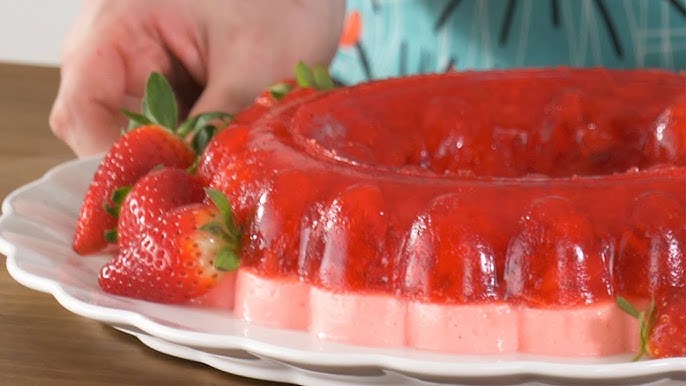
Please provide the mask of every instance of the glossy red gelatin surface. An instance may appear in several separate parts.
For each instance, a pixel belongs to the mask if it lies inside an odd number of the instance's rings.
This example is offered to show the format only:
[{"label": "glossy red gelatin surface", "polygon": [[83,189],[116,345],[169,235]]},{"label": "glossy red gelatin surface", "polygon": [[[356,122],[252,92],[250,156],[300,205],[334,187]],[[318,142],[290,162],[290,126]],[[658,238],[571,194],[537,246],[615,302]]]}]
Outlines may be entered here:
[{"label": "glossy red gelatin surface", "polygon": [[[294,277],[323,289],[339,292],[387,294],[410,300],[457,304],[508,301],[535,307],[570,307],[610,300],[616,294],[626,292],[641,298],[666,288],[686,286],[684,255],[686,212],[686,164],[685,75],[658,71],[620,71],[557,69],[448,74],[388,80],[316,94],[305,93],[273,108],[251,113],[248,120],[222,133],[207,149],[226,143],[226,155],[201,162],[203,177],[229,196],[247,230],[242,264],[265,277]],[[643,284],[630,290],[628,280]]]}]

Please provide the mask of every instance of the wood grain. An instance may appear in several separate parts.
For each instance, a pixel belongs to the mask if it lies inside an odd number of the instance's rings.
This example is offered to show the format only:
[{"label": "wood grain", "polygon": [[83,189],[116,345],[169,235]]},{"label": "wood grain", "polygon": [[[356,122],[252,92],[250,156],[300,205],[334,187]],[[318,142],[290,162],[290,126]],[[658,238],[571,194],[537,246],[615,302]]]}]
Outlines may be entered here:
[{"label": "wood grain", "polygon": [[[63,308],[49,295],[30,290],[15,282],[8,274],[4,264],[4,259],[0,259],[0,385],[24,386],[67,385],[266,385],[272,384],[229,375],[204,365],[171,357],[149,349],[136,339],[102,324],[73,314]],[[48,114],[58,86],[59,74],[58,69],[0,64],[0,118],[2,139],[0,143],[0,198],[22,185],[37,178],[50,168],[73,157],[72,152],[51,134],[48,124]]]}]

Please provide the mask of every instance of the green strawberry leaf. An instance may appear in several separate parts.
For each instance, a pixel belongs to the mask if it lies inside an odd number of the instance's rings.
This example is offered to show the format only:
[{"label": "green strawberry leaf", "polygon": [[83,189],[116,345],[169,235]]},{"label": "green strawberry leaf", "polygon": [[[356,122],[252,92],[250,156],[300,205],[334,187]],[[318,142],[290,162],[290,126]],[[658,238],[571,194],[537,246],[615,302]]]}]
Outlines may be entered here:
[{"label": "green strawberry leaf", "polygon": [[109,229],[104,232],[104,236],[105,240],[109,243],[116,243],[118,239],[118,233],[116,229]]},{"label": "green strawberry leaf", "polygon": [[654,323],[655,315],[654,316],[655,306],[654,298],[652,299],[648,311],[639,311],[628,300],[618,295],[616,302],[620,309],[638,320],[639,332],[639,349],[637,354],[632,359],[632,361],[638,361],[646,354],[650,354],[649,345],[648,343],[650,331]]},{"label": "green strawberry leaf", "polygon": [[111,201],[116,204],[121,205],[132,188],[132,186],[128,185],[119,188],[114,191],[111,196]]},{"label": "green strawberry leaf", "polygon": [[273,85],[269,88],[269,91],[271,95],[275,100],[279,101],[293,89],[292,85],[289,84],[284,82],[280,82]]},{"label": "green strawberry leaf", "polygon": [[637,361],[641,359],[646,353],[647,343],[646,320],[645,316],[646,316],[645,312],[641,311],[638,315],[639,335],[639,348],[638,352],[632,359],[632,361]]},{"label": "green strawberry leaf", "polygon": [[634,317],[634,318],[638,318],[639,317],[639,313],[637,309],[626,299],[621,296],[617,296],[616,302],[620,309],[624,311],[626,313]]},{"label": "green strawberry leaf", "polygon": [[142,126],[148,125],[154,123],[145,116],[141,114],[130,111],[123,108],[122,107],[121,111],[129,120],[128,126],[126,132],[130,131],[135,128]]},{"label": "green strawberry leaf", "polygon": [[178,109],[176,99],[173,90],[171,86],[164,76],[154,71],[148,78],[146,86],[144,99],[142,105],[142,114],[153,122],[173,130],[177,127],[178,121]]},{"label": "green strawberry leaf", "polygon": [[199,229],[202,231],[207,232],[215,236],[220,237],[225,237],[228,232],[228,230],[225,225],[221,222],[217,221],[212,221],[202,225]]},{"label": "green strawberry leaf", "polygon": [[211,200],[217,208],[223,220],[232,236],[239,234],[238,228],[235,223],[233,212],[231,205],[227,197],[221,191],[214,189],[206,189],[206,192]]},{"label": "green strawberry leaf", "polygon": [[640,322],[641,328],[641,355],[646,354],[650,354],[649,344],[649,340],[650,332],[654,324],[655,320],[655,303],[654,298],[651,298],[651,302],[648,309],[645,313],[642,325]]},{"label": "green strawberry leaf", "polygon": [[335,84],[330,76],[326,66],[319,64],[311,68],[301,61],[297,65],[295,70],[296,82],[301,87],[310,87],[320,91],[326,91],[335,88]]},{"label": "green strawberry leaf", "polygon": [[222,271],[234,271],[238,269],[240,265],[240,260],[234,250],[227,248],[223,248],[219,250],[219,251],[215,259],[214,265],[217,270]]},{"label": "green strawberry leaf", "polygon": [[214,136],[218,131],[217,127],[210,125],[206,125],[193,136],[191,143],[192,148],[196,154],[202,154],[209,143]]},{"label": "green strawberry leaf", "polygon": [[127,195],[133,187],[127,185],[119,188],[114,191],[111,195],[110,200],[111,203],[106,202],[103,205],[104,210],[109,214],[115,218],[119,216],[120,210],[123,203]]},{"label": "green strawberry leaf", "polygon": [[317,90],[324,91],[330,90],[335,88],[335,84],[330,76],[327,68],[320,64],[315,66],[312,70],[313,75],[314,79],[314,85]]},{"label": "green strawberry leaf", "polygon": [[301,61],[296,66],[295,72],[296,80],[297,84],[302,87],[315,87],[316,84],[314,75],[310,67],[305,64],[305,63]]},{"label": "green strawberry leaf", "polygon": [[108,203],[104,203],[103,205],[103,209],[104,209],[106,213],[113,217],[118,217],[119,213],[119,209],[115,206],[111,205]]},{"label": "green strawberry leaf", "polygon": [[190,134],[194,134],[201,130],[211,122],[217,120],[224,124],[231,120],[233,115],[222,112],[208,112],[196,115],[190,118],[181,124],[176,132],[181,137],[185,137]]}]

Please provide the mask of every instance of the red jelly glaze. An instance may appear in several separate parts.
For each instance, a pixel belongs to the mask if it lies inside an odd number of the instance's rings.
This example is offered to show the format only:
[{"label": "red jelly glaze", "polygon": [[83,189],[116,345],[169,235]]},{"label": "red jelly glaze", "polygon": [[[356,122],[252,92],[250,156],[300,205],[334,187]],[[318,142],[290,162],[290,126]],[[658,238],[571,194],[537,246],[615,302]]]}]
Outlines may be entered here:
[{"label": "red jelly glaze", "polygon": [[[387,240],[388,229],[392,223],[383,195],[379,187],[373,184],[357,184],[345,188],[327,205],[321,220],[323,233],[323,248],[320,255],[319,271],[315,278],[315,283],[336,291],[341,291],[353,288],[360,290],[391,290],[395,288],[393,258],[396,252]],[[316,255],[310,259],[317,259]]]},{"label": "red jelly glaze", "polygon": [[613,293],[610,269],[613,247],[594,232],[593,226],[586,216],[576,211],[568,199],[549,196],[535,202],[531,210],[523,217],[508,246],[504,276],[507,298],[533,306],[550,305],[576,305],[589,304],[602,300],[607,300]]},{"label": "red jelly glaze", "polygon": [[504,256],[504,245],[503,238],[491,224],[483,223],[481,213],[473,211],[474,207],[465,205],[464,200],[457,195],[449,194],[435,198],[425,213],[417,217],[410,229],[401,251],[399,262],[399,270],[405,294],[421,301],[436,302],[469,303],[490,301],[502,299],[497,272],[502,272],[502,256]]},{"label": "red jelly glaze", "polygon": [[[686,163],[679,109],[684,98],[686,75],[649,70],[558,69],[443,74],[381,81],[317,94],[293,97],[252,119],[245,141],[213,178],[213,184],[227,191],[239,207],[245,229],[251,229],[261,207],[296,216],[298,221],[273,222],[270,233],[288,232],[288,249],[282,243],[262,244],[262,248],[246,247],[242,254],[243,264],[266,277],[294,276],[329,290],[378,292],[434,301],[469,302],[498,299],[507,286],[507,295],[540,307],[596,302],[613,295],[616,282],[607,272],[626,230],[627,215],[636,198],[647,193],[665,194],[680,200],[676,215],[657,211],[654,221],[661,224],[686,224],[683,200],[686,195]],[[528,235],[550,240],[560,236],[572,252],[579,248],[586,257],[577,262],[539,243],[523,261],[545,260],[551,264],[565,258],[565,269],[510,267],[542,277],[544,283],[553,283],[544,275],[567,278],[565,287],[543,289],[524,283],[520,292],[505,284],[505,259],[514,260],[512,246]],[[464,269],[477,261],[473,254],[492,250],[497,285],[476,285],[465,278]],[[309,182],[285,188],[275,180],[292,170],[309,177]],[[426,269],[427,284],[420,287],[407,271],[408,259]],[[543,225],[533,230],[520,220],[529,213]],[[421,250],[433,242],[436,263]],[[465,213],[478,218],[473,221],[449,221]],[[567,280],[576,272],[594,276],[581,280]],[[453,197],[450,205],[435,200],[446,195]],[[450,265],[463,269],[463,273],[448,274]],[[271,269],[282,265],[277,259],[288,261],[288,269]],[[455,261],[460,255],[470,255],[462,262]],[[671,124],[660,126],[667,115]],[[468,228],[467,232],[459,236],[455,231]],[[249,231],[246,237],[262,237]],[[436,236],[448,241],[436,244]],[[557,220],[571,228],[558,227]]]},{"label": "red jelly glaze", "polygon": [[206,185],[211,182],[216,174],[227,164],[231,163],[232,158],[244,148],[250,128],[247,126],[233,123],[218,133],[208,145],[204,151],[197,168],[197,174]]},{"label": "red jelly glaze", "polygon": [[620,239],[619,248],[614,265],[615,287],[620,295],[635,300],[657,297],[671,288],[686,288],[686,263],[684,256],[686,245],[686,225],[684,221],[685,202],[672,195],[651,192],[637,197],[631,206],[629,216]]},{"label": "red jelly glaze", "polygon": [[652,163],[673,163],[681,165],[686,165],[686,98],[679,98],[659,115],[654,124],[655,130],[651,132],[646,143],[643,147],[645,157]]},{"label": "red jelly glaze", "polygon": [[254,215],[246,229],[247,237],[245,241],[244,254],[258,258],[254,262],[255,268],[264,274],[279,275],[296,275],[297,271],[300,243],[301,223],[306,208],[311,202],[316,190],[310,175],[298,170],[287,170],[274,175],[270,183],[263,187],[258,198]]}]

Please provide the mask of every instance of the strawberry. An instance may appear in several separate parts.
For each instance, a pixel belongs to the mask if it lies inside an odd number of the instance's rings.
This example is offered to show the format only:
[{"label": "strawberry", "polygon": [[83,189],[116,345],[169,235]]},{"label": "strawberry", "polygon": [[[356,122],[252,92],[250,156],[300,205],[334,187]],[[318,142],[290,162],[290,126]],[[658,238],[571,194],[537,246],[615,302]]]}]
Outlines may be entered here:
[{"label": "strawberry", "polygon": [[639,312],[629,301],[621,297],[617,297],[617,303],[620,308],[630,315],[638,319],[639,323],[639,353],[633,358],[638,361],[645,353],[653,358],[686,357],[686,287],[668,289],[657,303],[652,302],[648,310]]},{"label": "strawberry", "polygon": [[157,165],[162,165],[180,168],[187,168],[192,164],[195,157],[191,149],[179,138],[161,127],[152,125],[139,128],[123,136],[108,152],[95,174],[84,199],[78,219],[73,248],[79,254],[89,254],[101,250],[107,243],[105,232],[116,227],[117,221],[115,207],[117,203],[115,192],[119,189],[131,185]]},{"label": "strawberry", "polygon": [[205,197],[205,193],[199,179],[195,176],[182,169],[166,167],[158,170],[154,170],[138,180],[127,195],[121,206],[118,223],[119,237],[119,244],[121,249],[140,242],[140,235],[145,234],[161,223],[161,217],[170,210],[186,204],[202,202]]},{"label": "strawberry", "polygon": [[178,207],[163,215],[158,225],[141,234],[141,243],[122,250],[102,269],[99,276],[99,286],[108,293],[162,303],[184,304],[197,297],[203,295],[213,288],[226,271],[236,270],[239,265],[238,254],[240,239],[240,232],[234,220],[230,204],[224,195],[215,190],[208,190],[212,204],[194,203]]},{"label": "strawberry", "polygon": [[[76,252],[83,255],[97,252],[106,246],[108,241],[106,234],[113,235],[111,231],[117,224],[118,208],[127,189],[156,166],[161,165],[179,168],[188,168],[194,163],[196,156],[191,146],[199,149],[209,141],[209,137],[215,130],[207,123],[213,120],[226,118],[227,114],[220,113],[205,113],[190,119],[177,128],[177,106],[171,87],[161,74],[153,73],[148,80],[142,106],[143,114],[123,111],[131,120],[130,128],[108,151],[95,174],[83,201],[77,224],[73,247]],[[192,143],[187,143],[185,138],[192,134]]]}]

